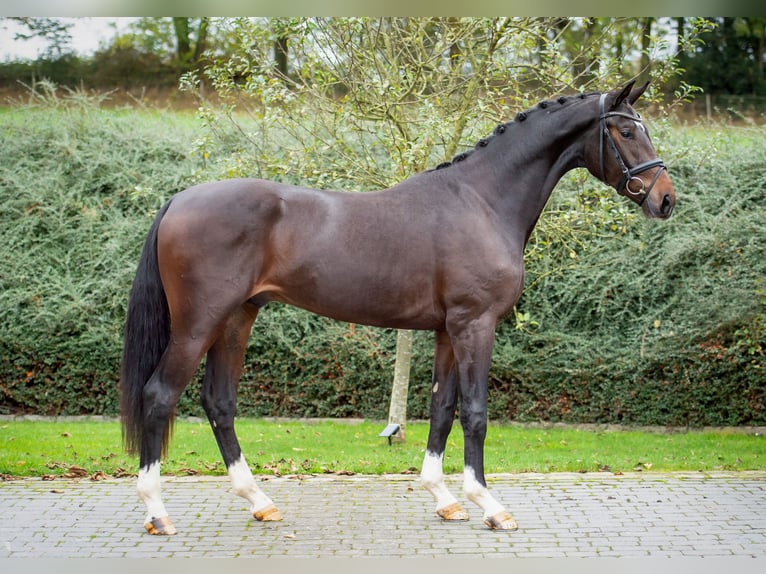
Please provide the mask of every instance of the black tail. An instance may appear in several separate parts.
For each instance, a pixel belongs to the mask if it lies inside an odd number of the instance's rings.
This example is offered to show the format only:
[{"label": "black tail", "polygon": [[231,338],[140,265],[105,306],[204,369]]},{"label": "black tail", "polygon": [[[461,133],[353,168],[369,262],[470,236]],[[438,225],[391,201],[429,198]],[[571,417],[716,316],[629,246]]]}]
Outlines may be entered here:
[{"label": "black tail", "polygon": [[[141,449],[143,431],[143,390],[144,386],[156,368],[168,344],[170,328],[170,316],[165,293],[160,277],[157,253],[157,234],[160,223],[170,204],[169,200],[159,211],[150,229],[144,245],[130,293],[125,327],[120,384],[120,401],[123,444],[128,452],[134,453]],[[165,441],[169,440],[169,432],[165,432]]]}]

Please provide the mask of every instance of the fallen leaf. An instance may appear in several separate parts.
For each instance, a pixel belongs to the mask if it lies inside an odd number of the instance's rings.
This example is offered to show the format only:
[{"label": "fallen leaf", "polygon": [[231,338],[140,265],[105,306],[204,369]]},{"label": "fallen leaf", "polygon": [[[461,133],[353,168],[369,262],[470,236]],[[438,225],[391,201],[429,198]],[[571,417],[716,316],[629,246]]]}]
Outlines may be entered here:
[{"label": "fallen leaf", "polygon": [[135,477],[138,475],[135,473],[131,473],[120,467],[117,467],[112,475],[116,478]]},{"label": "fallen leaf", "polygon": [[314,475],[308,474],[299,474],[301,473],[297,474],[288,475],[288,478],[296,479],[302,481],[312,477]]},{"label": "fallen leaf", "polygon": [[68,472],[62,475],[65,478],[80,478],[87,477],[89,472],[85,469],[76,465],[73,465],[68,468]]}]

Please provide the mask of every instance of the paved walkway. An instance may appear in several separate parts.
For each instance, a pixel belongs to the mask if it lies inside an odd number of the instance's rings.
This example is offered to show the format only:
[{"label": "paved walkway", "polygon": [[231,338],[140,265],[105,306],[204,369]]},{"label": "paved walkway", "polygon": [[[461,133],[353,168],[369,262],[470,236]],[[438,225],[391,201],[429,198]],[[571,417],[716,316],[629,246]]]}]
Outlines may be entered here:
[{"label": "paved walkway", "polygon": [[[230,493],[227,478],[167,478],[163,484],[164,501],[180,533],[173,537],[151,537],[141,527],[144,515],[132,479],[65,481],[18,480],[0,483],[0,558],[121,557],[330,557],[340,556],[429,557],[456,555],[467,557],[639,557],[766,557],[766,473],[687,474],[551,474],[494,475],[488,478],[492,491],[513,513],[521,528],[515,533],[493,532],[483,526],[478,508],[467,504],[472,520],[461,523],[444,523],[434,516],[431,496],[417,485],[416,476],[272,478],[261,483],[286,517],[282,523],[262,524],[250,519],[244,501]],[[450,476],[449,485],[457,495],[461,490],[461,477]]]}]

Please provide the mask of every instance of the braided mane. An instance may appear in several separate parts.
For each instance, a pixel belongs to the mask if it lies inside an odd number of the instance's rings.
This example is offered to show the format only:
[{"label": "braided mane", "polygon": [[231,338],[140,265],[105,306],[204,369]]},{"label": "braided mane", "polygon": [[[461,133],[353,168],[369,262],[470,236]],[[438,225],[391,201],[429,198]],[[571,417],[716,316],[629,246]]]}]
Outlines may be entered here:
[{"label": "braided mane", "polygon": [[574,96],[561,96],[554,100],[544,100],[540,102],[535,106],[525,111],[519,112],[512,121],[498,125],[490,136],[480,139],[475,145],[473,149],[466,150],[454,156],[452,160],[441,163],[434,168],[427,171],[434,171],[444,169],[461,162],[465,160],[472,155],[475,151],[488,146],[491,141],[497,137],[502,136],[515,123],[520,123],[526,121],[532,113],[538,110],[544,110],[556,104],[563,106],[574,100],[583,99],[600,93],[598,92],[593,92],[589,93],[584,93]]}]

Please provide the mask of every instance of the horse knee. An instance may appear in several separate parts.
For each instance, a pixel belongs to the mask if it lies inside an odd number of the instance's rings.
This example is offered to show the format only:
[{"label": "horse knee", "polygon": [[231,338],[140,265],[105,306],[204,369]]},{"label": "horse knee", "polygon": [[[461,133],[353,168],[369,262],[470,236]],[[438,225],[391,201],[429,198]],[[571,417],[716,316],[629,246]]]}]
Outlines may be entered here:
[{"label": "horse knee", "polygon": [[487,414],[486,407],[468,404],[461,407],[460,418],[465,438],[485,438],[487,429]]},{"label": "horse knee", "polygon": [[205,412],[212,424],[219,425],[233,424],[236,408],[236,401],[234,397],[216,395],[208,391],[203,386],[203,391],[201,394],[201,402]]}]

